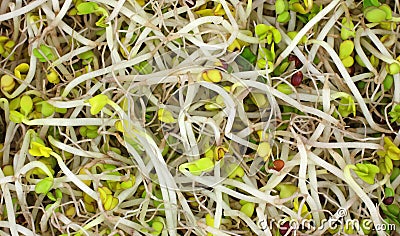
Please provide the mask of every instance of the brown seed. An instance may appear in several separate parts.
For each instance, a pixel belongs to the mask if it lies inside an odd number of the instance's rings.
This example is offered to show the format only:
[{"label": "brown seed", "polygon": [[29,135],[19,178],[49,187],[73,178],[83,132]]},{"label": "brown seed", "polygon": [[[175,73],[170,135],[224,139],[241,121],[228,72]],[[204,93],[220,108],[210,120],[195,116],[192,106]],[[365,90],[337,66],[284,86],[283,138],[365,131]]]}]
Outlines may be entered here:
[{"label": "brown seed", "polygon": [[27,222],[25,218],[22,214],[19,214],[16,218],[16,223],[23,226],[27,225]]},{"label": "brown seed", "polygon": [[295,66],[297,69],[301,67],[303,65],[301,61],[299,60],[297,56],[293,55],[289,55],[288,59],[289,61],[293,61],[295,62]]},{"label": "brown seed", "polygon": [[354,65],[348,68],[348,72],[350,76],[354,76],[355,72],[355,68]]},{"label": "brown seed", "polygon": [[391,205],[394,201],[394,197],[392,196],[390,197],[388,197],[383,200],[383,203],[386,205]]},{"label": "brown seed", "polygon": [[283,160],[277,159],[279,160],[275,160],[273,163],[273,169],[279,172],[285,165],[285,162]]},{"label": "brown seed", "polygon": [[281,225],[279,229],[279,231],[281,235],[286,235],[290,230],[291,232],[291,227],[289,221],[287,221]]},{"label": "brown seed", "polygon": [[291,84],[294,86],[298,86],[302,83],[303,77],[303,73],[300,71],[296,72],[296,73],[292,75],[291,80]]},{"label": "brown seed", "polygon": [[291,55],[288,56],[288,60],[291,61],[293,61],[298,60],[297,56],[291,54]]}]

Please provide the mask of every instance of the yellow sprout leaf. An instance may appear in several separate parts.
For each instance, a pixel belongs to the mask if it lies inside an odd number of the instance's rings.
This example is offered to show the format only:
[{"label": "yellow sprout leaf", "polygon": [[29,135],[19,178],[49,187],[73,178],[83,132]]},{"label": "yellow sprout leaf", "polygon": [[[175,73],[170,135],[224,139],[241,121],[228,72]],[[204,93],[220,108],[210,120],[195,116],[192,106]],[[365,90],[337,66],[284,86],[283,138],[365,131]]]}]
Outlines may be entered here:
[{"label": "yellow sprout leaf", "polygon": [[261,157],[263,157],[265,161],[268,160],[269,157],[271,153],[271,148],[269,143],[267,142],[261,142],[258,146],[257,150],[257,154]]},{"label": "yellow sprout leaf", "polygon": [[175,123],[176,121],[177,120],[173,117],[171,112],[167,110],[163,109],[165,108],[160,108],[158,111],[158,119],[163,122],[166,123]]},{"label": "yellow sprout leaf", "polygon": [[19,64],[16,68],[15,66],[14,72],[15,76],[20,79],[23,80],[26,75],[25,75],[29,70],[29,65],[26,63],[23,63]]},{"label": "yellow sprout leaf", "polygon": [[46,77],[49,82],[54,84],[58,84],[60,81],[60,79],[57,73],[54,69],[50,69],[49,73],[47,73]]},{"label": "yellow sprout leaf", "polygon": [[1,89],[4,91],[8,92],[12,90],[14,89],[12,88],[14,88],[16,84],[13,77],[9,75],[4,75],[1,77],[0,86],[1,84]]},{"label": "yellow sprout leaf", "polygon": [[52,152],[52,149],[43,145],[43,144],[36,142],[33,141],[31,144],[31,149],[28,150],[29,154],[31,154],[33,156],[40,156],[49,157],[51,152]]},{"label": "yellow sprout leaf", "polygon": [[219,82],[222,80],[222,75],[220,71],[216,69],[211,69],[213,70],[208,70],[202,73],[202,77],[205,81],[210,82],[218,83]]}]

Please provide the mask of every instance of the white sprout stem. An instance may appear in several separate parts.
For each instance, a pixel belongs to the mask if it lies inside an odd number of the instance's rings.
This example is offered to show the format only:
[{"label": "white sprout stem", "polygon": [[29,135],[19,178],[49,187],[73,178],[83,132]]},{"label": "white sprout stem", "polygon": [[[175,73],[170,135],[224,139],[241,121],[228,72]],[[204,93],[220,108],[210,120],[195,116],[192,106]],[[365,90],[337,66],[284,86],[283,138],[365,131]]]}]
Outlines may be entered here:
[{"label": "white sprout stem", "polygon": [[269,227],[265,227],[264,228],[263,223],[268,224],[265,212],[266,208],[266,204],[259,204],[258,208],[257,206],[256,208],[256,212],[258,219],[259,217],[259,222],[262,230],[263,230],[264,235],[268,236],[272,236],[272,235],[271,231]]},{"label": "white sprout stem", "polygon": [[329,148],[333,149],[338,148],[346,148],[369,149],[377,150],[382,149],[382,146],[379,144],[372,143],[356,142],[350,142],[352,143],[346,142],[342,142],[330,143],[322,142],[311,141],[307,142],[307,145],[314,147],[323,148]]},{"label": "white sprout stem", "polygon": [[[15,189],[17,196],[17,198],[19,202],[22,212],[28,212],[27,202],[26,199],[25,194],[25,190],[24,190],[22,185],[21,180],[22,179],[18,178],[17,179],[15,182]],[[28,213],[25,213],[24,215],[25,217],[29,216]],[[17,176],[16,174],[15,176]]]},{"label": "white sprout stem", "polygon": [[[128,8],[123,6],[121,8],[119,13],[126,16],[127,18],[136,23],[139,25],[148,27],[152,29],[155,34],[159,36],[163,36],[162,32],[160,32],[158,27],[157,27],[146,19],[135,12]],[[118,4],[117,1],[111,0],[96,0],[92,2],[95,2],[100,3],[114,7]]]},{"label": "white sprout stem", "polygon": [[83,229],[87,230],[92,228],[100,224],[105,221],[105,217],[104,214],[102,214],[100,215],[93,220],[86,224],[83,228]]},{"label": "white sprout stem", "polygon": [[[229,185],[234,187],[239,188],[247,192],[257,198],[255,202],[253,198],[250,202],[261,203],[261,202],[272,203],[277,199],[276,196],[269,196],[254,187],[251,187],[241,182],[235,180],[229,179],[224,179],[223,184]],[[217,188],[221,188],[222,191],[226,193],[231,192],[231,191],[226,192],[227,188],[223,187],[219,185],[215,187]],[[211,182],[212,184],[212,180],[210,180]],[[197,177],[196,180],[197,182]]]},{"label": "white sprout stem", "polygon": [[[149,171],[144,162],[142,158],[132,146],[128,141],[125,141],[125,145],[128,151],[133,157],[133,158],[143,174],[148,177],[149,175]],[[149,168],[150,166],[152,168],[153,166],[149,164]]]},{"label": "white sprout stem", "polygon": [[114,217],[115,224],[115,228],[124,228],[124,226],[128,226],[129,227],[128,229],[130,232],[132,228],[133,229],[136,231],[141,232],[141,231],[143,228],[143,226],[130,220],[120,217],[116,216],[112,216],[113,219]]},{"label": "white sprout stem", "polygon": [[189,24],[182,28],[176,33],[179,34],[184,34],[189,32],[195,28],[197,28],[201,25],[203,25],[209,23],[217,24],[221,24],[223,20],[223,17],[219,16],[206,16],[208,17],[203,17],[199,18],[194,21],[190,22]]},{"label": "white sprout stem", "polygon": [[14,168],[16,172],[20,171],[23,166],[24,166],[28,149],[30,144],[31,136],[33,133],[34,135],[34,130],[31,129],[26,132],[26,133],[19,152],[18,158],[14,158],[13,162]]},{"label": "white sprout stem", "polygon": [[368,73],[364,73],[356,75],[352,77],[353,82],[357,82],[367,78],[370,78],[374,76],[375,75],[371,72],[366,72]]},{"label": "white sprout stem", "polygon": [[323,213],[320,209],[323,209],[320,200],[318,193],[318,187],[317,172],[315,166],[316,165],[311,164],[307,166],[309,181],[310,181],[309,186],[311,194],[314,204],[310,206],[311,210],[316,212],[314,213],[318,215],[317,219],[316,217],[315,219],[318,226],[321,224],[321,219],[322,221],[325,217]]},{"label": "white sprout stem", "polygon": [[48,136],[48,139],[51,144],[59,149],[60,149],[78,156],[87,157],[100,158],[105,158],[108,156],[105,154],[96,152],[88,151],[84,151],[67,145],[63,143],[58,141],[51,136]]},{"label": "white sprout stem", "polygon": [[219,190],[215,190],[215,194],[216,198],[215,200],[216,202],[216,206],[214,218],[214,227],[218,229],[219,228],[220,228],[222,216],[223,216],[223,208],[222,203],[223,205],[222,192]]},{"label": "white sprout stem", "polygon": [[[177,217],[177,211],[175,206],[177,205],[176,198],[176,194],[174,190],[178,188],[177,187],[174,181],[160,152],[160,151],[152,138],[151,139],[145,131],[135,130],[136,136],[145,149],[151,160],[154,165],[158,178],[160,184],[165,207],[166,220],[169,234],[172,235],[176,235]],[[137,128],[139,129],[139,125]]]},{"label": "white sprout stem", "polygon": [[47,102],[55,107],[60,108],[74,108],[82,106],[89,105],[86,101],[82,100],[68,101],[63,101],[47,100]]},{"label": "white sprout stem", "polygon": [[119,119],[113,119],[91,118],[77,118],[73,119],[59,118],[45,118],[43,119],[37,119],[26,121],[23,122],[26,124],[32,126],[36,125],[47,126],[87,126],[91,125],[98,126],[114,126],[115,122]]},{"label": "white sprout stem", "polygon": [[[4,94],[7,98],[12,99],[18,96],[25,91],[25,90],[35,77],[36,69],[37,58],[33,56],[31,58],[30,56],[29,69],[29,70],[24,81],[18,87],[10,96],[8,93],[4,93]],[[37,42],[33,42],[32,45],[33,48],[37,47]]]},{"label": "white sprout stem", "polygon": [[[18,232],[24,235],[28,236],[32,236],[36,235],[36,234],[27,228],[23,226],[19,225],[15,225],[15,226],[9,221],[0,221],[0,227],[5,228],[10,228],[10,229],[14,234],[12,235],[19,235]],[[14,231],[14,228],[17,231],[17,232]],[[12,227],[13,229],[11,229]]]},{"label": "white sprout stem", "polygon": [[105,74],[111,73],[113,71],[129,67],[137,64],[141,62],[149,59],[152,57],[151,53],[147,53],[147,54],[140,56],[136,57],[133,59],[125,61],[120,61],[122,62],[115,64],[117,65],[112,65],[105,68],[90,72],[82,75],[69,82],[67,86],[65,88],[61,96],[66,97],[72,89],[81,83],[87,80],[89,80],[95,77],[101,76]]},{"label": "white sprout stem", "polygon": [[53,152],[49,153],[54,157],[55,157],[60,168],[68,178],[71,182],[72,182],[80,189],[92,198],[96,200],[97,201],[99,201],[99,198],[97,193],[90,188],[84,183],[73,173],[69,169],[66,165],[63,160],[57,153]]},{"label": "white sprout stem", "polygon": [[38,35],[39,30],[36,23],[32,19],[32,13],[28,13],[27,16],[29,24],[27,24],[27,31],[29,36],[32,37]]},{"label": "white sprout stem", "polygon": [[0,22],[8,20],[18,16],[24,15],[36,8],[47,2],[47,0],[37,0],[33,2],[31,2],[25,6],[17,9],[13,11],[0,15]]},{"label": "white sprout stem", "polygon": [[11,121],[7,127],[4,144],[3,150],[2,165],[9,164],[10,160],[10,148],[12,148],[8,144],[12,142],[13,138],[13,133],[15,132],[15,128],[16,124],[12,122]]},{"label": "white sprout stem", "polygon": [[393,189],[396,189],[399,185],[400,187],[400,176],[399,176],[395,179],[394,180],[391,184]]},{"label": "white sprout stem", "polygon": [[363,51],[360,43],[361,39],[361,34],[362,36],[363,29],[358,29],[356,32],[356,36],[354,39],[355,51],[356,49],[357,54],[361,59],[369,71],[370,71],[376,76],[378,73],[376,69],[377,68],[374,68],[370,61]]},{"label": "white sprout stem", "polygon": [[388,131],[378,126],[373,119],[372,116],[361,95],[346,69],[342,63],[339,57],[332,47],[330,47],[327,43],[323,41],[314,40],[310,40],[307,42],[313,43],[320,44],[328,53],[332,59],[336,62],[337,62],[336,65],[339,71],[343,77],[347,85],[350,89],[357,102],[362,111],[364,116],[371,127],[378,131],[382,132],[387,133]]},{"label": "white sprout stem", "polygon": [[233,124],[235,116],[236,110],[235,106],[236,107],[234,102],[228,93],[222,88],[212,83],[203,81],[199,81],[196,83],[198,83],[204,87],[205,87],[214,91],[223,97],[224,101],[224,103],[226,106],[226,111],[228,118],[228,120],[225,129],[225,135],[230,134]]},{"label": "white sprout stem", "polygon": [[336,152],[331,149],[328,149],[328,151],[338,165],[342,170],[346,165],[347,164],[343,157],[341,156]]},{"label": "white sprout stem", "polygon": [[337,167],[327,162],[313,153],[314,152],[310,152],[308,157],[317,165],[321,166],[329,172],[336,176],[338,178],[342,180],[345,180],[342,170],[341,170]]},{"label": "white sprout stem", "polygon": [[293,39],[283,52],[278,57],[274,66],[275,69],[282,61],[285,58],[289,55],[300,41],[305,34],[316,24],[332,10],[333,10],[340,1],[341,0],[333,0],[306,24],[298,33]]},{"label": "white sprout stem", "polygon": [[[335,11],[334,15],[327,21],[325,25],[319,33],[316,39],[322,41],[330,31],[333,26],[335,25],[337,21],[341,16],[344,12],[344,6],[342,6],[336,11]],[[318,44],[314,44],[311,48],[309,53],[308,55],[308,59],[309,61],[313,61],[319,48],[319,46]]]},{"label": "white sprout stem", "polygon": [[219,128],[214,119],[209,118],[200,116],[191,116],[193,117],[189,117],[195,122],[211,125],[210,126],[214,132],[215,139],[217,144],[220,144],[221,142],[221,140]]},{"label": "white sprout stem", "polygon": [[254,235],[265,235],[263,231],[261,230],[259,226],[254,223],[249,217],[242,212],[241,211],[233,210],[225,210],[226,216],[234,216],[236,215],[243,220],[248,227],[256,234]]},{"label": "white sprout stem", "polygon": [[[179,191],[177,189],[176,193],[178,197],[178,199],[181,204],[182,209],[187,213],[185,215],[187,219],[192,226],[196,225],[196,219],[194,215],[190,209],[190,207],[186,199],[183,194]],[[203,234],[203,232],[196,228],[193,230],[199,234]]]},{"label": "white sprout stem", "polygon": [[368,28],[367,27],[362,35],[363,37],[364,35],[368,36],[375,45],[379,50],[385,57],[392,58],[392,56],[388,51],[387,49],[379,39],[374,33],[374,31]]},{"label": "white sprout stem", "polygon": [[[243,212],[235,210],[232,210],[228,204],[223,201],[221,201],[221,205],[224,210],[224,215],[226,216],[230,216],[232,217],[237,216],[247,223],[245,224],[254,232],[258,235],[265,235],[261,229],[246,215]],[[208,195],[212,200],[216,201],[216,196],[212,193],[208,194]]]},{"label": "white sprout stem", "polygon": [[54,212],[54,210],[58,208],[60,206],[61,200],[62,199],[57,199],[44,213],[41,218],[39,223],[41,231],[44,232],[46,232],[48,229],[48,221]]},{"label": "white sprout stem", "polygon": [[220,2],[224,9],[227,17],[231,23],[233,30],[230,32],[231,34],[230,38],[227,41],[228,44],[231,44],[237,36],[239,29],[239,27],[235,18],[232,14],[229,7],[228,8],[227,1],[225,0],[220,0]]},{"label": "white sprout stem", "polygon": [[[218,189],[222,192],[232,196],[233,197],[244,200],[248,202],[260,203],[265,202],[272,204],[274,204],[276,197],[269,196],[262,192],[257,189],[250,188],[245,184],[237,182],[239,181],[229,180],[231,179],[219,180],[214,178],[207,178],[206,176],[200,177],[192,175],[189,171],[183,170],[182,173],[191,180],[205,185],[210,187],[214,187],[214,189]],[[254,196],[249,196],[230,189],[220,184],[216,185],[216,183],[220,183],[222,180],[224,185],[229,185],[240,188]]]},{"label": "white sprout stem", "polygon": [[14,176],[8,176],[4,177],[0,177],[0,184],[2,184],[14,182]]},{"label": "white sprout stem", "polygon": [[[120,56],[118,52],[118,47],[115,47],[114,33],[113,30],[111,23],[110,22],[106,28],[106,39],[107,45],[111,54],[111,56],[112,64],[116,64],[121,62],[121,60]],[[124,71],[125,68],[119,68],[118,70],[118,74],[123,75],[125,74]],[[113,73],[115,71],[114,69]]]},{"label": "white sprout stem", "polygon": [[[7,211],[7,218],[10,224],[10,227],[11,235],[16,236],[18,235],[17,229],[16,218],[11,195],[8,183],[1,183],[2,194],[4,198],[5,202],[5,206]],[[4,178],[5,177],[3,172],[0,168],[0,178]]]},{"label": "white sprout stem", "polygon": [[309,195],[305,181],[306,180],[307,166],[308,163],[307,158],[307,152],[300,138],[294,131],[292,127],[290,128],[293,130],[291,130],[294,136],[297,141],[297,146],[299,151],[300,159],[299,178],[298,182],[299,181],[298,185],[300,189],[301,193]]},{"label": "white sprout stem", "polygon": [[326,128],[326,125],[321,123],[317,125],[317,127],[313,133],[313,134],[307,143],[307,141],[304,142],[309,146],[312,146],[308,143],[312,142],[316,142],[316,140],[318,140],[321,136]]},{"label": "white sprout stem", "polygon": [[180,135],[182,142],[183,145],[186,151],[190,153],[191,145],[190,147],[189,138],[187,132],[187,128],[188,128],[185,123],[185,115],[183,111],[181,111],[178,117],[178,123],[179,127]]},{"label": "white sprout stem", "polygon": [[200,40],[195,38],[195,37],[189,35],[185,35],[185,38],[189,41],[191,42],[199,48],[203,49],[204,50],[219,50],[224,49],[227,45],[222,43],[218,44],[209,44],[205,43]]},{"label": "white sprout stem", "polygon": [[[63,31],[70,35],[73,38],[84,45],[94,47],[98,46],[97,45],[96,43],[84,37],[79,33],[72,29],[69,25],[62,21],[61,20],[58,24],[58,28]],[[55,16],[54,12],[48,7],[49,6],[43,5],[42,8],[45,13],[46,13],[46,17],[51,20],[54,20],[56,16]],[[31,47],[34,48],[36,47]],[[35,58],[37,57],[32,57]]]},{"label": "white sprout stem", "polygon": [[394,75],[393,74],[394,80],[394,84],[393,101],[394,103],[399,104],[400,102],[400,74],[398,73]]},{"label": "white sprout stem", "polygon": [[200,226],[201,228],[214,235],[226,236],[230,236],[230,234],[225,233],[217,229],[210,226],[208,226],[204,223],[203,222],[199,222],[198,221],[197,226]]},{"label": "white sprout stem", "polygon": [[[350,150],[349,152],[348,148],[341,147],[340,150],[341,148],[343,158],[347,164],[353,163],[352,159],[350,157]],[[344,142],[344,139],[342,135],[339,130],[333,130],[333,133],[338,142]]]},{"label": "white sprout stem", "polygon": [[268,86],[268,85],[255,81],[241,81],[245,84],[250,87],[252,87],[264,90],[270,91],[272,95],[278,98],[305,113],[309,113],[317,116],[328,122],[335,124],[333,125],[338,125],[339,123],[340,122],[331,116],[317,109],[311,107],[305,106],[301,104],[287,95],[283,93],[282,93],[276,89]]},{"label": "white sprout stem", "polygon": [[[124,181],[125,177],[126,176],[119,176],[109,175],[102,173],[102,174],[82,175],[75,175],[81,180],[93,180],[94,178],[99,180],[112,181]],[[53,188],[58,188],[63,187],[63,183],[69,182],[73,182],[66,176],[62,176],[64,177],[55,178],[53,179],[54,183],[53,184]],[[41,181],[41,179],[30,179],[30,183],[35,184]]]},{"label": "white sprout stem", "polygon": [[84,230],[82,226],[78,225],[78,224],[73,222],[63,214],[56,212],[57,219],[58,219],[63,223],[72,229],[76,231],[80,231],[84,233],[86,234],[84,235],[88,235],[88,232]]},{"label": "white sprout stem", "polygon": [[[324,97],[322,95],[322,97],[318,95],[303,93],[299,93],[295,94],[292,94],[288,95],[289,97],[303,101],[310,102],[323,102]],[[335,94],[338,94],[336,93],[333,94],[331,95],[330,99],[326,100],[329,101],[334,100],[342,96],[335,97]],[[371,103],[371,100],[367,98],[363,99],[365,103]],[[339,93],[348,95],[347,94],[343,92],[341,92]]]},{"label": "white sprout stem", "polygon": [[393,63],[400,63],[394,59],[393,59],[391,55],[386,55],[385,53],[381,53],[381,52],[377,50],[370,44],[364,39],[361,39],[361,45],[369,51],[373,55],[379,59],[385,62],[390,64]]},{"label": "white sprout stem", "polygon": [[344,206],[346,203],[346,199],[342,191],[337,185],[333,185],[332,182],[328,181],[321,181],[317,184],[321,187],[324,188],[329,188],[334,193],[338,200],[338,203],[335,202],[336,205],[337,203],[337,207]]},{"label": "white sprout stem", "polygon": [[29,171],[36,168],[39,168],[44,172],[50,177],[52,177],[53,176],[51,172],[47,166],[43,163],[39,161],[32,161],[25,165],[19,170],[18,169],[15,175],[16,176],[24,175],[25,174]]},{"label": "white sprout stem", "polygon": [[188,140],[189,148],[187,151],[189,152],[187,153],[193,157],[198,157],[200,156],[199,149],[196,138],[193,131],[192,126],[190,122],[184,122],[183,125],[185,125],[185,128]]},{"label": "white sprout stem", "polygon": [[9,124],[9,104],[8,100],[4,98],[0,98],[0,104],[2,104],[1,107],[4,111],[5,119],[6,123]]},{"label": "white sprout stem", "polygon": [[77,48],[72,51],[67,53],[62,56],[51,62],[50,67],[54,67],[62,64],[63,63],[67,62],[67,61],[72,59],[74,56],[78,56],[78,55],[93,49],[93,47],[89,46],[82,46],[84,47]]},{"label": "white sprout stem", "polygon": [[50,29],[58,25],[62,20],[69,9],[71,5],[72,1],[73,0],[66,0],[63,5],[60,11],[59,5],[59,1],[57,0],[52,0],[53,6],[53,8],[54,12],[58,12],[56,17],[53,20],[47,29]]},{"label": "white sprout stem", "polygon": [[123,6],[125,2],[125,0],[119,0],[115,6],[114,4],[114,8],[110,15],[107,17],[106,22],[107,23],[111,22],[115,17],[117,17]]},{"label": "white sprout stem", "polygon": [[[255,43],[253,44],[259,43],[259,39],[255,37],[249,36],[238,31],[237,38],[245,42],[250,43]],[[231,32],[235,29],[225,21],[223,21],[222,24],[223,27],[227,29],[227,31]]]},{"label": "white sprout stem", "polygon": [[[356,183],[351,175],[351,174],[350,170],[352,165],[347,165],[344,170],[344,176],[345,180],[349,186],[359,197],[364,203],[368,209],[371,216],[370,216],[375,226],[377,226],[381,225],[381,222],[379,213],[374,205],[372,201],[360,186]],[[386,235],[384,231],[380,230],[379,231],[377,230],[378,235],[382,236]]]},{"label": "white sprout stem", "polygon": [[[305,146],[301,140],[301,139],[298,134],[294,131],[293,127],[290,128],[294,136],[297,141],[297,147],[299,151],[300,159],[299,176],[298,181],[298,185],[302,194],[306,194],[306,196],[309,196],[309,194],[306,182],[307,176],[306,178],[307,173],[308,163],[308,153]],[[317,223],[318,224],[320,224],[320,216],[318,212],[319,207],[317,203],[316,203],[314,199],[307,197],[306,200],[312,210],[312,213],[313,217]]]}]

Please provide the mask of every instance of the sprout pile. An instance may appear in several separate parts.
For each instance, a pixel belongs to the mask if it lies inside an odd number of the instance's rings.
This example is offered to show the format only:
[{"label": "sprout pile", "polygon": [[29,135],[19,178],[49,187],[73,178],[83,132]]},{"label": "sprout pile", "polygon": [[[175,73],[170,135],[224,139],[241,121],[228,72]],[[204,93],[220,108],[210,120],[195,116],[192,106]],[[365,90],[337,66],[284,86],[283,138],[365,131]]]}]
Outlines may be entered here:
[{"label": "sprout pile", "polygon": [[400,65],[400,1],[378,0],[123,0],[1,0],[0,8],[0,235],[223,235],[400,235]]}]

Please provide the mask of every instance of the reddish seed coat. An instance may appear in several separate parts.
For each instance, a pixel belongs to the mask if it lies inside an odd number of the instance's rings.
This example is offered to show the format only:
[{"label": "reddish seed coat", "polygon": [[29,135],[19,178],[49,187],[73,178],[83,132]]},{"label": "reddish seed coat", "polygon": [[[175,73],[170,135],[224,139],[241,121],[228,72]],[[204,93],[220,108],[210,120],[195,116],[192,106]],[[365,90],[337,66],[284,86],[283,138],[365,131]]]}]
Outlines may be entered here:
[{"label": "reddish seed coat", "polygon": [[292,75],[291,80],[291,84],[294,86],[298,86],[302,83],[303,77],[303,73],[300,71],[296,72],[296,73]]},{"label": "reddish seed coat", "polygon": [[354,76],[355,72],[355,68],[354,65],[348,68],[348,72],[350,76]]},{"label": "reddish seed coat", "polygon": [[301,61],[299,60],[297,56],[293,55],[289,55],[288,59],[289,61],[293,61],[295,62],[295,66],[297,69],[301,67],[303,65]]},{"label": "reddish seed coat", "polygon": [[302,63],[298,58],[295,62],[295,66],[298,70],[298,68],[302,67],[303,64]]},{"label": "reddish seed coat", "polygon": [[283,160],[277,159],[279,160],[275,160],[273,163],[273,169],[279,172],[285,165],[285,162]]},{"label": "reddish seed coat", "polygon": [[394,197],[392,196],[393,197],[388,197],[383,200],[383,203],[386,205],[391,205],[394,201]]},{"label": "reddish seed coat", "polygon": [[217,66],[224,69],[225,70],[229,69],[228,68],[228,66],[227,62],[223,61],[225,60],[220,60],[220,61],[222,65],[221,66]]},{"label": "reddish seed coat", "polygon": [[16,219],[16,223],[19,225],[26,226],[27,224],[27,222],[25,218],[22,214],[21,214],[17,216]]},{"label": "reddish seed coat", "polygon": [[291,229],[289,221],[287,221],[281,225],[279,231],[281,235],[286,235],[289,231]]}]

